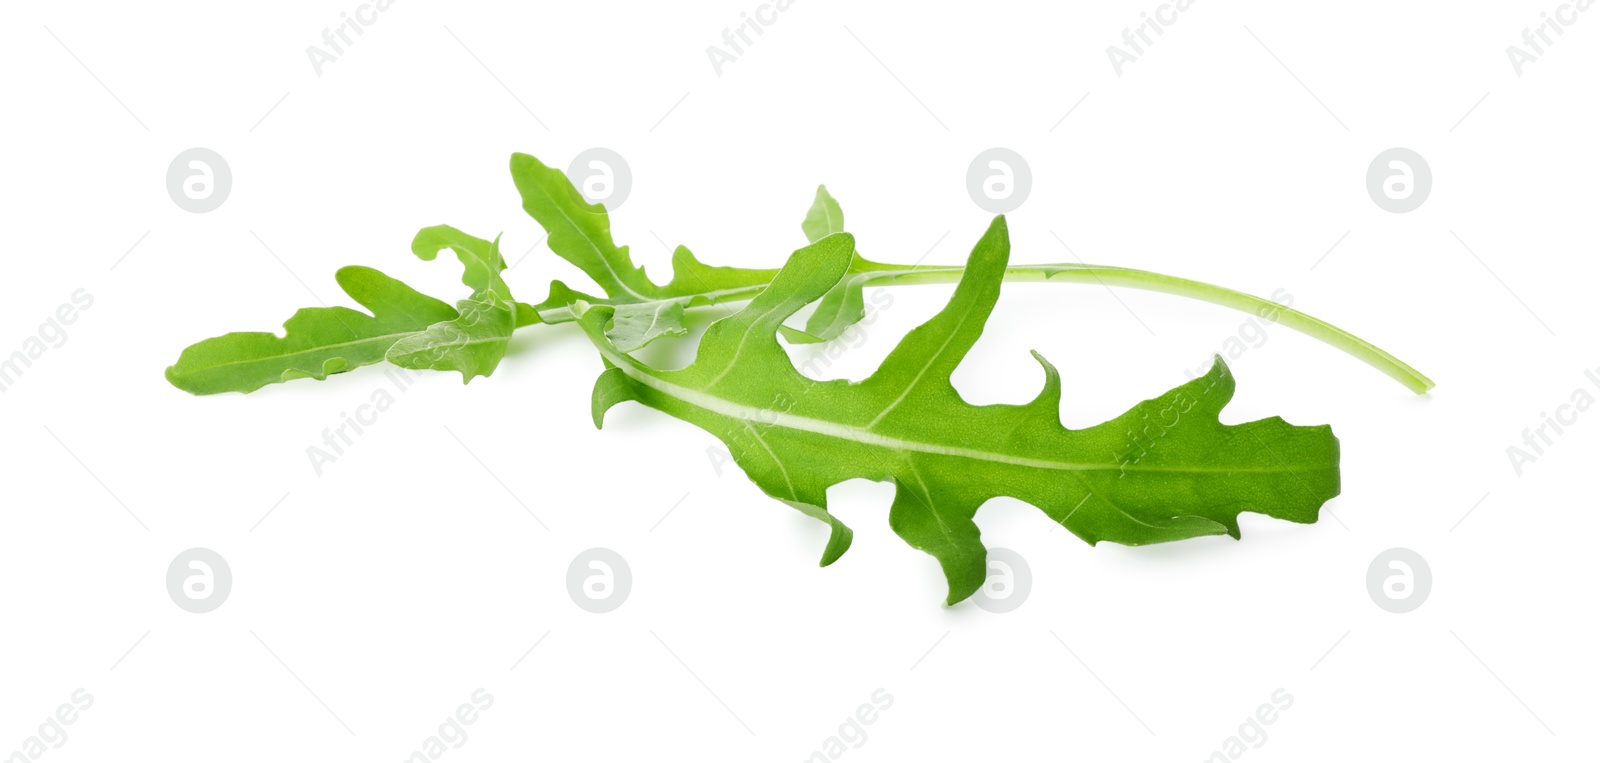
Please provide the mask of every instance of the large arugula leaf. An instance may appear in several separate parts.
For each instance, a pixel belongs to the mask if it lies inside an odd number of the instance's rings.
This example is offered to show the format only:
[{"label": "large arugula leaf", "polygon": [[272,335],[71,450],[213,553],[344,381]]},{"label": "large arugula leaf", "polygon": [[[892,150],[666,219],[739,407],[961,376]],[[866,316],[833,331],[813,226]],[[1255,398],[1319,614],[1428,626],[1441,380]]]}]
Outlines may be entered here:
[{"label": "large arugula leaf", "polygon": [[680,370],[653,369],[621,351],[604,334],[615,308],[579,305],[581,324],[609,366],[594,387],[592,406],[597,427],[612,405],[633,400],[701,427],[721,439],[750,478],[766,493],[832,526],[822,565],[833,563],[849,546],[852,533],[826,510],[826,488],[853,477],[892,482],[897,491],[889,512],[890,527],[908,543],[934,556],[944,570],[951,605],[970,596],[984,583],[986,553],[973,515],[990,497],[1011,496],[1033,505],[1086,541],[1139,545],[1217,534],[1239,535],[1238,515],[1248,510],[1299,523],[1315,522],[1321,505],[1339,493],[1338,443],[1328,426],[1293,426],[1278,418],[1225,426],[1218,416],[1234,392],[1234,379],[1219,357],[1209,373],[1093,428],[1068,430],[1059,423],[1060,379],[1055,367],[1036,354],[1046,376],[1044,390],[1027,404],[974,406],[961,399],[949,377],[980,336],[1006,273],[1009,244],[1004,218],[997,218],[973,250],[954,294],[943,311],[907,335],[872,375],[861,382],[810,380],[797,371],[775,336],[782,322],[835,286],[851,266],[855,241],[847,234],[831,234],[796,252],[769,287],[741,311],[713,324],[702,339],[695,362]]},{"label": "large arugula leaf", "polygon": [[684,334],[683,309],[751,298],[769,283],[778,270],[709,266],[698,261],[687,247],[678,246],[672,256],[673,278],[665,285],[654,284],[632,260],[627,246],[618,245],[612,240],[608,211],[601,205],[588,203],[562,171],[547,166],[531,155],[516,153],[511,159],[511,171],[525,210],[548,232],[547,246],[559,256],[580,268],[603,290],[605,297],[594,297],[572,289],[560,281],[553,281],[549,298],[534,308],[545,323],[573,321],[572,305],[575,301],[612,306],[610,336],[621,351],[632,352],[658,337]]}]

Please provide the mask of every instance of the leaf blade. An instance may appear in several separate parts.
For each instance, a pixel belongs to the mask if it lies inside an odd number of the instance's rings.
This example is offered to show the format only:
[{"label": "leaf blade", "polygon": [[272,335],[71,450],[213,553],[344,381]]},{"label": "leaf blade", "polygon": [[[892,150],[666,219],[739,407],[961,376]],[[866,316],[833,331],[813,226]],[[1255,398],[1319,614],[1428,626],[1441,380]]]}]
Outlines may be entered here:
[{"label": "leaf blade", "polygon": [[168,382],[181,389],[200,396],[232,391],[248,393],[268,385],[300,378],[319,379],[381,361],[393,343],[434,323],[453,319],[459,315],[449,304],[426,295],[374,269],[351,265],[335,273],[341,289],[371,314],[342,307],[302,308],[284,323],[283,336],[267,332],[234,332],[189,345],[166,371]]}]

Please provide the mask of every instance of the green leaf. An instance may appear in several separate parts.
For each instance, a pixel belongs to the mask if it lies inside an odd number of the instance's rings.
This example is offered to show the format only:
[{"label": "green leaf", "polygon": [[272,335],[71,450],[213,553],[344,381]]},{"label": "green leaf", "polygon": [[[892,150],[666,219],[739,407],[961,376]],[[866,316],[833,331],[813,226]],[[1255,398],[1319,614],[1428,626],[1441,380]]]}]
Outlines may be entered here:
[{"label": "green leaf", "polygon": [[250,392],[270,384],[301,378],[319,379],[383,360],[387,351],[397,341],[438,322],[456,319],[458,313],[449,304],[418,292],[403,283],[370,268],[351,266],[337,270],[336,279],[343,291],[372,314],[343,307],[302,308],[284,323],[285,334],[281,337],[269,332],[237,332],[204,340],[184,349],[176,363],[166,370],[166,377],[174,386],[195,394],[213,394],[232,391]]},{"label": "green leaf", "polygon": [[994,496],[1009,496],[1030,503],[1086,541],[1136,545],[1223,534],[1239,537],[1238,515],[1248,510],[1303,524],[1315,521],[1321,505],[1339,493],[1338,443],[1327,426],[1293,426],[1278,418],[1225,426],[1218,416],[1234,392],[1234,380],[1219,357],[1208,374],[1136,406],[1111,421],[1079,431],[1060,424],[1060,378],[1054,366],[1035,354],[1045,373],[1045,388],[1028,404],[974,406],[960,399],[950,376],[982,333],[1005,276],[1010,244],[1003,218],[997,218],[972,253],[954,294],[942,312],[908,334],[870,377],[859,382],[810,380],[798,372],[775,337],[781,322],[835,286],[851,265],[855,241],[847,234],[830,235],[796,252],[767,290],[741,311],[710,326],[693,363],[681,370],[656,370],[617,350],[604,334],[611,307],[586,308],[581,324],[610,366],[596,384],[592,404],[596,423],[617,402],[635,400],[706,429],[724,442],[737,463],[764,492],[830,524],[834,530],[822,563],[831,563],[849,546],[849,531],[826,511],[826,489],[854,477],[894,483],[897,491],[889,512],[890,526],[909,544],[934,556],[945,572],[952,604],[972,595],[984,582],[986,552],[973,518],[978,508]]},{"label": "green leaf", "polygon": [[511,171],[526,211],[548,232],[547,246],[556,254],[581,269],[602,289],[604,298],[577,292],[559,281],[552,283],[550,298],[533,308],[545,323],[569,322],[576,317],[571,307],[576,300],[615,307],[615,323],[609,331],[620,350],[631,351],[658,337],[684,334],[683,308],[749,299],[763,289],[778,270],[709,266],[698,261],[687,247],[677,246],[672,257],[673,278],[663,286],[648,279],[643,268],[634,264],[626,246],[618,246],[612,239],[608,211],[601,205],[588,203],[562,171],[547,166],[532,156],[518,153],[512,156]]},{"label": "green leaf", "polygon": [[506,264],[499,250],[498,238],[492,242],[469,235],[451,226],[438,225],[421,229],[413,238],[412,251],[419,258],[426,261],[433,261],[442,250],[449,249],[455,252],[463,267],[462,281],[475,295],[492,291],[508,299],[511,292],[500,275],[506,268]]},{"label": "green leaf", "polygon": [[814,243],[829,235],[845,232],[842,209],[838,202],[831,196],[823,185],[818,185],[814,201],[802,223],[802,230],[809,242]]},{"label": "green leaf", "polygon": [[473,296],[456,304],[457,316],[431,325],[424,330],[398,339],[388,351],[385,359],[401,367],[422,370],[459,371],[465,384],[477,376],[489,376],[503,359],[515,328],[519,325],[519,305],[514,302],[501,274],[507,268],[497,242],[474,237],[450,226],[440,225],[422,229],[413,240],[412,251],[423,260],[433,260],[444,248],[454,251],[463,266],[462,282],[473,290]]},{"label": "green leaf", "polygon": [[[886,273],[897,272],[903,268],[872,262],[853,252],[850,268],[846,274],[818,300],[816,308],[808,318],[804,332],[785,325],[779,330],[790,343],[803,344],[827,342],[840,336],[851,326],[865,318],[863,289],[869,281]],[[813,243],[831,234],[844,232],[842,208],[823,186],[819,185],[813,202],[801,226],[808,241]]]}]

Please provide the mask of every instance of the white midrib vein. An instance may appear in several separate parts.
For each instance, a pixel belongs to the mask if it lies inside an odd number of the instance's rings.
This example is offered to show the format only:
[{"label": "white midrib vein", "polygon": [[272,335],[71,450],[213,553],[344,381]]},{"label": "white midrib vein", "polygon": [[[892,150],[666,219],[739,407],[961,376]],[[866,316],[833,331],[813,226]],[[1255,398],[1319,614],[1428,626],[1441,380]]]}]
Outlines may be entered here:
[{"label": "white midrib vein", "polygon": [[963,313],[961,318],[950,331],[938,350],[931,354],[925,364],[910,381],[900,395],[887,406],[866,425],[865,429],[871,430],[904,401],[921,381],[931,367],[942,355],[956,337],[962,325],[971,312]]},{"label": "white midrib vein", "polygon": [[1281,473],[1298,471],[1288,467],[1247,468],[1227,467],[1170,467],[1135,464],[1131,465],[1066,462],[1029,458],[971,448],[915,441],[873,433],[862,427],[765,409],[736,402],[705,392],[674,384],[649,374],[631,358],[607,345],[599,349],[603,355],[633,380],[661,393],[706,411],[744,422],[748,427],[750,422],[808,432],[899,452],[915,452],[970,459],[1021,467],[1073,472],[1126,470],[1132,472],[1173,473]]},{"label": "white midrib vein", "polygon": [[[423,329],[382,335],[329,344],[313,346],[294,351],[266,356],[257,356],[214,364],[201,370],[210,370],[243,365],[250,365],[299,356],[311,355],[352,346],[396,340],[420,334],[432,326]],[[452,346],[460,346],[481,344],[499,341],[507,341],[510,337],[498,336],[453,343]]]},{"label": "white midrib vein", "polygon": [[293,351],[266,356],[255,356],[211,365],[199,370],[208,371],[223,368],[244,365],[250,365],[287,358],[308,355],[312,355],[330,350],[406,337],[421,332],[417,330],[357,339],[349,341],[315,346]]}]

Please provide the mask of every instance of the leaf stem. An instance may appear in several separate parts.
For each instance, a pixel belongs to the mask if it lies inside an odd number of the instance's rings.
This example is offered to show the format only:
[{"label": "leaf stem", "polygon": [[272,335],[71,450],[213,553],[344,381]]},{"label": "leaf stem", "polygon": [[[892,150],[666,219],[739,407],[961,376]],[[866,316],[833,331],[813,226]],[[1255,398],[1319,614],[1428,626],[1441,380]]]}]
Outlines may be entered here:
[{"label": "leaf stem", "polygon": [[[1435,385],[1432,380],[1388,352],[1325,321],[1273,301],[1227,288],[1179,277],[1122,267],[1068,263],[1008,267],[1005,276],[1007,282],[1056,282],[1095,283],[1165,293],[1211,303],[1249,313],[1303,333],[1357,358],[1399,382],[1416,394],[1424,394]],[[865,275],[867,285],[950,283],[959,280],[962,268],[946,266],[913,267],[887,266],[894,269]]]}]

